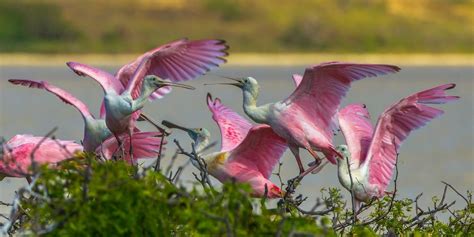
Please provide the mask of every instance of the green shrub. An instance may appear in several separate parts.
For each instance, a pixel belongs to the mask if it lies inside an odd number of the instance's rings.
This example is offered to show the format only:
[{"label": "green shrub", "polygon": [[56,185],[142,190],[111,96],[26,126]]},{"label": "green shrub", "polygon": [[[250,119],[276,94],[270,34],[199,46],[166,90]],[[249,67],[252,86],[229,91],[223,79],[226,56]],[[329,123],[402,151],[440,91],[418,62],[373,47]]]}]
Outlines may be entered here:
[{"label": "green shrub", "polygon": [[323,189],[314,211],[304,211],[299,206],[305,198],[289,196],[279,200],[277,207],[269,208],[265,198],[251,198],[249,185],[227,183],[218,189],[197,183],[189,190],[176,184],[175,180],[149,168],[139,168],[130,166],[121,161],[97,162],[94,156],[82,155],[76,158],[62,163],[58,168],[50,169],[44,167],[33,178],[33,182],[27,187],[19,190],[9,221],[0,225],[8,229],[10,234],[25,234],[59,236],[314,236],[344,234],[359,236],[375,236],[379,234],[446,235],[473,234],[473,207],[470,194],[466,197],[467,207],[454,212],[447,222],[440,222],[435,215],[451,206],[442,200],[434,200],[434,211],[410,216],[415,200],[395,200],[389,196],[362,208],[362,212],[370,209],[371,213],[353,223],[352,210],[346,208],[346,204],[339,190],[334,188]]}]

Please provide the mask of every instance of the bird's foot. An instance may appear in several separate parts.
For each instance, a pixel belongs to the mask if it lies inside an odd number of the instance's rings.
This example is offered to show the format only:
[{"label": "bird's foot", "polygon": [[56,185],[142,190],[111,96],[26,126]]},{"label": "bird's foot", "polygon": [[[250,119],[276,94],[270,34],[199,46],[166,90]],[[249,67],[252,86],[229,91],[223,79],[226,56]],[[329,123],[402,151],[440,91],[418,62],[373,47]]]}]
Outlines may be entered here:
[{"label": "bird's foot", "polygon": [[321,163],[322,163],[320,159],[315,159],[315,160],[307,164],[307,165],[311,167],[314,166],[318,167]]}]

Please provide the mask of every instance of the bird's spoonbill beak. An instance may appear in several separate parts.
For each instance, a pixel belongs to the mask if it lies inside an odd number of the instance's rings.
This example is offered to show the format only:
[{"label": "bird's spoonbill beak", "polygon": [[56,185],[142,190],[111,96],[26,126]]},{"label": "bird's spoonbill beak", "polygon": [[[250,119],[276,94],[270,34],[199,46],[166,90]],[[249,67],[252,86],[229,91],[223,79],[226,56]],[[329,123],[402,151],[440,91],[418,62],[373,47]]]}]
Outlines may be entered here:
[{"label": "bird's spoonbill beak", "polygon": [[241,88],[243,87],[243,83],[241,79],[237,78],[234,78],[225,76],[221,76],[219,77],[225,78],[236,82],[232,83],[228,83],[224,82],[216,83],[208,83],[203,85],[231,85],[235,86],[239,88]]},{"label": "bird's spoonbill beak", "polygon": [[157,85],[163,86],[167,86],[178,87],[192,90],[196,89],[193,87],[188,85],[177,83],[165,81],[161,81],[160,83],[159,81]]},{"label": "bird's spoonbill beak", "polygon": [[166,120],[164,120],[162,121],[162,125],[163,125],[171,129],[175,128],[178,129],[188,132],[194,132],[193,130],[179,125],[173,123]]}]

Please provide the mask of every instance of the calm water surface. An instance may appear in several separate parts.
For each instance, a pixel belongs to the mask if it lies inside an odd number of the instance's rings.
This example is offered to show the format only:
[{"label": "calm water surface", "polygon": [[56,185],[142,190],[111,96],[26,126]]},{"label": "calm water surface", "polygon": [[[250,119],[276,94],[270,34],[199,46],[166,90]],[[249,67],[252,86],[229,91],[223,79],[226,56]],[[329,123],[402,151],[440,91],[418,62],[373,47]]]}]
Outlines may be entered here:
[{"label": "calm water surface", "polygon": [[[436,106],[445,110],[445,114],[428,125],[410,135],[400,150],[398,188],[400,197],[414,198],[419,192],[424,194],[423,204],[429,204],[432,195],[440,195],[443,187],[440,181],[449,182],[463,192],[474,189],[473,113],[474,69],[469,67],[403,67],[402,71],[394,75],[377,78],[370,78],[354,83],[343,105],[357,102],[366,104],[374,122],[387,106],[412,93],[444,83],[454,82],[458,86],[449,93],[463,97],[459,101],[449,104]],[[0,73],[0,135],[8,139],[17,134],[43,135],[58,125],[57,138],[80,141],[83,131],[83,122],[77,111],[44,91],[10,85],[6,80],[10,78],[28,78],[46,80],[69,91],[89,105],[91,111],[98,111],[102,92],[98,85],[90,79],[77,77],[65,67],[2,67]],[[223,102],[243,114],[241,91],[234,87],[202,86],[203,83],[223,81],[217,77],[211,75],[188,83],[198,88],[194,91],[176,89],[164,99],[147,105],[144,111],[156,120],[166,119],[192,127],[207,127],[215,140],[219,140],[219,131],[212,119],[205,103],[205,98],[207,91],[220,98]],[[283,99],[294,89],[290,74],[303,72],[304,66],[284,67],[233,67],[227,66],[215,73],[230,76],[253,76],[259,80],[261,87],[259,102],[261,104]],[[311,201],[317,197],[321,188],[333,186],[340,187],[337,178],[336,167],[328,165],[320,174],[306,177],[297,191],[311,197],[305,206],[311,206]],[[0,183],[0,201],[10,202],[16,189],[26,184],[22,179],[7,178]],[[282,160],[284,164],[281,172],[284,178],[294,177],[298,170],[291,154],[288,150]],[[183,133],[175,132],[170,139],[176,138],[186,145],[191,141]],[[192,180],[193,167],[188,167],[183,178],[185,184]],[[170,141],[167,152],[168,156],[176,150]],[[308,163],[312,158],[302,150],[303,157]],[[340,134],[336,138],[336,143],[342,143],[342,138]],[[141,124],[142,129],[153,129],[145,124]],[[0,212],[5,213],[7,209],[0,207]],[[187,158],[181,157],[179,162],[185,162]],[[114,72],[117,68],[105,68]],[[452,199],[457,198],[453,195],[448,195]],[[271,179],[278,183],[277,177]]]}]

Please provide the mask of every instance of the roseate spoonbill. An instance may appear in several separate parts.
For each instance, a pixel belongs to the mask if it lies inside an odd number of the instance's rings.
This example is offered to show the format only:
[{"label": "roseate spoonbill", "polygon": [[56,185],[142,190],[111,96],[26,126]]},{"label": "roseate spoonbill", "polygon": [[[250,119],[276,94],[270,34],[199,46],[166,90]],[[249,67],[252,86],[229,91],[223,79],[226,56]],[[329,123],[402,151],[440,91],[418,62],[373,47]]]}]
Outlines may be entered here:
[{"label": "roseate spoonbill", "polygon": [[[131,82],[134,75],[153,75],[176,82],[182,81],[191,80],[226,62],[224,58],[228,55],[227,51],[229,47],[226,44],[224,40],[198,40],[190,41],[186,39],[182,39],[158,47],[141,55],[133,61],[121,67],[115,75],[84,64],[73,62],[68,62],[67,65],[77,74],[81,76],[89,76],[98,82],[106,95],[113,91],[117,94],[122,94],[127,87],[134,87],[131,92],[133,99],[139,98],[142,78],[138,78],[137,85]],[[163,87],[154,91],[149,98],[152,99],[160,98],[170,92],[170,87]],[[101,110],[101,115],[105,113],[105,107],[102,103]],[[144,63],[144,67],[139,66]]]},{"label": "roseate spoonbill", "polygon": [[[96,119],[92,114],[84,103],[69,93],[45,81],[40,81],[13,79],[8,80],[13,84],[25,86],[33,88],[43,89],[55,95],[64,102],[73,106],[79,111],[84,121],[84,133],[83,140],[84,150],[88,152],[93,152],[98,150],[108,138],[113,137],[111,132],[107,127],[104,119]],[[142,158],[151,157],[159,150],[161,138],[157,138],[162,135],[160,133],[140,132],[132,137],[138,140],[133,140],[131,145],[137,149],[132,155],[137,159]],[[115,147],[118,145],[111,142],[113,141],[108,141],[105,147]],[[105,150],[101,149],[101,153],[107,154],[111,156],[110,149]],[[124,157],[125,161],[130,159],[128,154]],[[130,145],[130,143],[127,138],[126,143]],[[121,137],[123,141],[123,136],[121,136]]]},{"label": "roseate spoonbill", "polygon": [[80,145],[72,141],[56,140],[51,139],[51,138],[37,137],[30,135],[16,135],[8,141],[6,143],[0,144],[0,180],[6,177],[28,177],[30,173],[29,168],[32,164],[32,157],[37,164],[53,164],[72,157],[75,152],[82,151],[83,147]]},{"label": "roseate spoonbill", "polygon": [[[426,104],[442,104],[459,99],[459,96],[448,96],[444,91],[454,88],[456,84],[446,84],[416,93],[403,99],[386,109],[379,117],[375,130],[373,131],[368,112],[364,105],[358,104],[348,105],[337,114],[341,130],[348,145],[339,145],[336,149],[344,155],[344,160],[338,160],[338,177],[341,183],[346,189],[351,190],[351,176],[356,202],[356,207],[359,207],[360,202],[367,202],[373,197],[380,197],[384,195],[393,174],[393,170],[396,163],[398,149],[402,143],[412,131],[425,125],[433,119],[443,114],[442,110],[425,105]],[[350,162],[350,176],[347,162]]]},{"label": "roseate spoonbill", "polygon": [[[75,153],[83,151],[83,146],[71,141],[53,139],[46,137],[38,137],[30,135],[16,135],[8,141],[0,145],[0,181],[5,177],[24,177],[28,179],[30,173],[29,169],[32,164],[32,160],[38,164],[55,164],[61,161],[72,158]],[[161,140],[158,136],[161,134],[157,132],[148,132],[146,133],[135,133],[133,138],[134,146],[135,157],[155,157],[157,154],[156,146],[159,146]],[[101,154],[106,160],[110,160],[118,146],[113,136],[107,139],[97,148],[96,152]],[[123,139],[126,145],[130,141],[125,135]],[[130,161],[127,154],[125,160],[130,163],[135,161]]]},{"label": "roseate spoonbill", "polygon": [[322,162],[314,150],[321,151],[331,163],[336,164],[335,156],[342,158],[341,154],[335,150],[332,143],[333,135],[333,130],[337,127],[335,115],[342,99],[349,89],[352,82],[368,77],[372,77],[397,72],[400,68],[392,65],[372,64],[361,64],[334,62],[329,62],[310,67],[305,70],[304,76],[293,75],[293,79],[297,87],[287,99],[274,103],[257,106],[257,100],[259,93],[259,86],[257,80],[251,77],[240,79],[232,79],[236,83],[222,83],[236,86],[242,89],[243,95],[243,107],[246,114],[255,122],[269,125],[276,133],[287,141],[290,149],[297,161],[302,177],[312,170],[305,172],[299,156],[299,147],[304,148],[315,158],[316,164],[310,169],[315,169]]},{"label": "roseate spoonbill", "polygon": [[[208,95],[207,103],[215,121],[220,128],[222,144],[220,151],[201,156],[203,150],[209,143],[210,135],[209,131],[203,128],[188,129],[163,120],[163,125],[172,128],[177,128],[186,131],[193,140],[195,144],[195,150],[205,161],[208,172],[217,179],[222,182],[234,180],[241,182],[250,183],[254,196],[263,196],[267,186],[267,197],[272,198],[282,197],[283,193],[279,187],[269,180],[273,169],[287,148],[285,140],[280,137],[267,125],[259,125],[253,126],[245,119],[230,109],[220,103],[219,98],[214,100]],[[196,161],[192,161],[195,166],[199,167]]]}]

